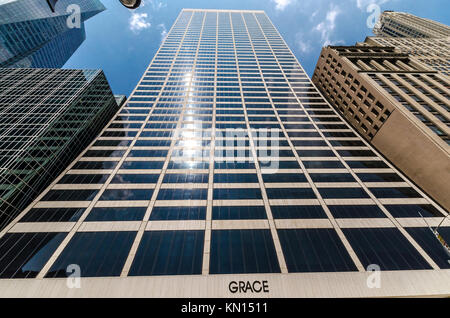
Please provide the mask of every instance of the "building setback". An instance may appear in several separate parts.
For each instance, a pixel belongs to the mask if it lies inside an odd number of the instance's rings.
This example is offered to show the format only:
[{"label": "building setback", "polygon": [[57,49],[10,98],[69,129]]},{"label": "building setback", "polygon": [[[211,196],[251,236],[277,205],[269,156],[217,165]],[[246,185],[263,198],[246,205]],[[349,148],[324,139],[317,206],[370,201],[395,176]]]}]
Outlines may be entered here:
[{"label": "building setback", "polygon": [[436,71],[406,54],[400,53],[392,47],[366,46],[355,46],[353,47],[327,47],[322,50],[313,78],[313,82],[331,103],[349,122],[358,132],[410,178],[443,206],[448,210],[450,206],[450,200],[448,193],[450,187],[449,168],[450,140],[449,115],[450,83],[447,78]]},{"label": "building setback", "polygon": [[[45,68],[61,68],[86,38],[84,22],[88,19],[106,9],[99,0],[59,0],[55,7],[55,12],[52,12],[46,0],[0,0],[0,67]],[[76,16],[78,8],[80,13],[80,17]]]},{"label": "building setback", "polygon": [[[117,111],[118,107],[103,72],[98,70],[36,69],[5,68],[0,70],[0,146],[0,230],[10,222],[48,186],[89,144],[108,122]],[[66,214],[53,215],[54,220],[68,220]]]},{"label": "building setback", "polygon": [[407,54],[414,58],[418,61],[427,65],[441,74],[441,75],[450,76],[450,37],[444,38],[411,38],[377,37],[367,37],[364,43],[358,43],[358,45],[379,46],[395,47],[395,49],[399,52]]},{"label": "building setback", "polygon": [[419,17],[408,13],[390,11],[386,11],[381,14],[372,32],[377,36],[382,37],[395,37],[418,38],[444,38],[450,36],[450,27],[441,23],[432,20]]},{"label": "building setback", "polygon": [[[419,212],[434,226],[448,214],[386,161],[339,116],[316,89],[264,11],[186,10],[181,13],[127,102],[95,141],[29,206],[0,235],[0,296],[67,296],[240,297],[248,296],[297,297],[450,295],[449,257],[426,225]],[[81,275],[81,288],[68,288],[66,278],[74,270]],[[376,268],[382,269],[380,289],[367,283]],[[236,290],[242,280],[246,286],[263,286],[258,294]],[[444,238],[450,240],[450,223],[446,219],[440,231]]]}]

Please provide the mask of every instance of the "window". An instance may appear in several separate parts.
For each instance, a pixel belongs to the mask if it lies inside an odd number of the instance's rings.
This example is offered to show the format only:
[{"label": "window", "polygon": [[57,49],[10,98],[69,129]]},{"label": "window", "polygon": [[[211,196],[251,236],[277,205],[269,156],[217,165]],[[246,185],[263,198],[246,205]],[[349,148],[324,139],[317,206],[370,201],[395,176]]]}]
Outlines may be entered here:
[{"label": "window", "polygon": [[203,246],[204,242],[204,231],[146,231],[143,235],[129,273],[130,276],[167,275],[194,275],[202,273]]},{"label": "window", "polygon": [[[414,239],[425,251],[436,263],[441,269],[450,269],[450,256],[446,253],[444,248],[442,245],[430,230],[429,228],[422,227],[424,228],[406,228],[407,231]],[[450,227],[440,227],[438,231],[443,238],[446,242],[450,242]]]},{"label": "window", "polygon": [[267,188],[266,191],[269,199],[316,199],[316,196],[311,188]]},{"label": "window", "polygon": [[397,228],[364,228],[356,229],[343,229],[344,233],[364,267],[366,268],[371,264],[376,264],[380,266],[381,270],[408,270],[431,269],[429,265],[418,252],[401,233]]},{"label": "window", "polygon": [[113,189],[109,190],[105,190],[101,197],[100,196],[100,200],[108,200],[113,201],[128,200],[132,201],[133,200],[146,200],[146,201],[151,199],[153,192],[153,190],[134,189]]},{"label": "window", "polygon": [[406,187],[402,188],[398,187],[400,188],[370,188],[370,191],[378,198],[421,198],[421,195],[416,191],[412,188]]},{"label": "window", "polygon": [[303,174],[299,173],[292,174],[284,173],[277,173],[275,174],[262,174],[263,179],[265,183],[306,183],[307,181],[306,177]]},{"label": "window", "polygon": [[355,205],[357,206],[349,205],[337,205],[335,206],[328,206],[331,212],[335,218],[383,218],[387,217],[379,207],[375,205]]},{"label": "window", "polygon": [[92,221],[137,221],[142,220],[146,212],[146,207],[108,207],[106,208],[93,208],[89,214],[86,219],[87,222]]},{"label": "window", "polygon": [[310,169],[341,169],[345,168],[343,164],[339,161],[303,161],[305,168]]},{"label": "window", "polygon": [[194,207],[188,206],[190,207],[154,207],[150,215],[150,221],[169,220],[205,220],[206,216],[206,207]]},{"label": "window", "polygon": [[213,206],[212,216],[213,220],[227,220],[248,219],[267,219],[266,211],[264,206]]},{"label": "window", "polygon": [[424,217],[443,217],[443,214],[437,210],[434,206],[430,205],[417,205],[411,204],[409,205],[384,205],[387,209],[394,217],[399,218],[406,217],[421,218],[421,214]]},{"label": "window", "polygon": [[333,272],[356,271],[357,269],[340,239],[334,229],[287,229],[285,230],[278,230],[280,241],[285,258],[287,267],[289,272]]},{"label": "window", "polygon": [[310,175],[313,181],[316,182],[356,182],[356,181],[351,174],[345,173],[326,173],[322,174],[318,173],[311,173]]},{"label": "window", "polygon": [[32,208],[21,218],[19,222],[76,222],[81,216],[85,210],[84,208]]},{"label": "window", "polygon": [[137,169],[135,170],[144,169],[162,169],[164,164],[164,161],[126,161],[122,164],[121,169]]},{"label": "window", "polygon": [[89,201],[93,199],[98,192],[98,190],[51,190],[40,200],[43,201]]},{"label": "window", "polygon": [[359,173],[358,176],[363,182],[405,182],[398,174],[394,173]]},{"label": "window", "polygon": [[361,188],[319,188],[318,190],[324,199],[339,199],[364,198],[369,198],[369,195]]},{"label": "window", "polygon": [[164,177],[163,183],[208,183],[208,175],[206,174],[198,174],[189,173],[185,174],[166,174]]},{"label": "window", "polygon": [[228,200],[251,199],[262,199],[261,193],[259,188],[245,188],[241,189],[214,189],[213,192],[213,196],[214,200]]},{"label": "window", "polygon": [[273,218],[278,219],[312,219],[327,218],[326,214],[321,205],[317,205],[305,206],[286,206],[271,206],[271,210],[272,212]]},{"label": "window", "polygon": [[67,268],[70,264],[76,264],[80,266],[81,272],[81,277],[92,277],[119,276],[128,255],[136,234],[136,232],[77,232],[57,259],[45,277],[49,278],[60,277],[66,277],[72,274],[71,272],[66,272]]},{"label": "window", "polygon": [[111,184],[125,184],[129,183],[140,184],[148,184],[157,183],[159,176],[158,174],[118,174],[113,177]]},{"label": "window", "polygon": [[0,240],[0,278],[32,278],[36,277],[48,260],[65,237],[67,233],[6,233]]},{"label": "window", "polygon": [[271,235],[270,230],[213,230],[211,235],[210,274],[229,274],[252,273],[279,273],[280,269]]},{"label": "window", "polygon": [[347,161],[346,163],[353,169],[358,169],[363,168],[361,169],[370,168],[389,168],[388,164],[387,166],[383,161]]},{"label": "window", "polygon": [[158,194],[157,200],[206,200],[207,198],[207,189],[160,189],[159,193]]}]

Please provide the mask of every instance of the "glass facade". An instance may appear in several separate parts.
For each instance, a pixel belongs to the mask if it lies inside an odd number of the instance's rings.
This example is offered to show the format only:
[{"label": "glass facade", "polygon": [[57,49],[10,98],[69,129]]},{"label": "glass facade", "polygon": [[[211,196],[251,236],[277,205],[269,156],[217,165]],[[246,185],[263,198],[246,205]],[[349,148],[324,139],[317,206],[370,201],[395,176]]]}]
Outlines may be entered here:
[{"label": "glass facade", "polygon": [[[67,276],[66,265],[79,264],[82,277],[206,275],[211,278],[225,274],[281,274],[307,272],[364,272],[369,264],[379,264],[382,270],[440,270],[447,260],[437,244],[430,243],[428,232],[416,230],[425,225],[416,209],[431,211],[426,216],[431,223],[440,222],[446,213],[384,159],[342,120],[317,90],[265,13],[261,11],[185,10],[181,13],[127,102],[91,146],[45,191],[40,199],[26,209],[9,231],[26,235],[45,232],[47,225],[67,235],[53,254],[43,253],[36,278]],[[21,261],[5,273],[27,272]],[[0,238],[0,249],[9,242],[8,232]],[[14,258],[16,252],[14,247],[0,257]],[[378,242],[373,250],[371,242]]]},{"label": "glass facade", "polygon": [[[61,0],[57,2],[54,14],[50,9],[46,1],[38,0],[0,0],[0,67],[58,68],[63,66],[66,62],[86,38],[84,22],[91,17],[105,10],[105,8],[99,0]],[[77,18],[78,9],[80,14]]]},{"label": "glass facade", "polygon": [[[0,125],[2,129],[0,136],[0,229],[4,228],[11,221],[57,177],[89,144],[118,110],[115,100],[108,83],[102,71],[47,69],[2,68],[0,72]],[[74,220],[82,213],[77,209],[69,209],[62,211],[55,209],[31,210],[25,219],[43,222],[55,220],[62,221]],[[101,175],[87,176],[83,180],[75,179],[69,175],[62,182],[68,183],[83,182],[91,183],[104,181]],[[45,196],[49,200],[57,200],[60,198],[55,194],[50,193]],[[79,191],[79,197],[86,196],[86,191]],[[60,190],[59,194],[69,192]]]}]

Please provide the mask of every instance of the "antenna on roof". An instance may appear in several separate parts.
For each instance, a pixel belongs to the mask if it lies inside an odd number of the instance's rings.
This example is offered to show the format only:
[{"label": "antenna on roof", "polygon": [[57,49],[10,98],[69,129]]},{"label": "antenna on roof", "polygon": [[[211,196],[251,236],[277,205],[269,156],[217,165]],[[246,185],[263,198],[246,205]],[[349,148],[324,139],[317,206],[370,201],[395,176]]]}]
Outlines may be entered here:
[{"label": "antenna on roof", "polygon": [[[433,230],[421,213],[419,210],[419,214],[425,222],[428,227],[433,234],[434,236],[439,242],[449,257],[450,257],[450,247],[444,239],[439,233],[437,230],[438,230],[440,226],[441,226],[448,216],[444,216],[443,220],[441,221],[437,227]],[[448,263],[450,263],[450,259],[447,259]]]}]

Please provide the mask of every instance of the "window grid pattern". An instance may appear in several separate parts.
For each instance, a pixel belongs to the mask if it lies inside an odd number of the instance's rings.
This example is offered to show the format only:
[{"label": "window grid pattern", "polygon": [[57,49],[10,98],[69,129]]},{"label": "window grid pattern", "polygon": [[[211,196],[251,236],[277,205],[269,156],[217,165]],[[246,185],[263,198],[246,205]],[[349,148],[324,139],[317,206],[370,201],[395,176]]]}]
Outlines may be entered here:
[{"label": "window grid pattern", "polygon": [[[54,228],[69,233],[36,277],[43,278],[57,265],[70,262],[68,247],[84,244],[81,232],[126,232],[134,238],[126,258],[123,253],[118,261],[124,267],[108,276],[171,275],[200,275],[233,273],[290,272],[285,255],[307,243],[309,252],[342,255],[341,263],[334,263],[328,258],[322,262],[302,264],[302,258],[296,258],[292,271],[332,271],[337,270],[366,271],[343,229],[374,227],[397,229],[402,237],[430,268],[439,268],[402,226],[423,226],[419,215],[412,218],[393,217],[384,205],[419,205],[431,211],[428,220],[436,222],[446,214],[382,158],[338,116],[313,85],[265,13],[258,11],[183,10],[128,101],[101,134],[56,182],[52,184],[32,207],[34,217],[25,217],[29,211],[25,210],[9,231],[42,232],[47,222],[36,217],[36,209],[56,208],[61,211],[74,206],[84,209],[81,216],[74,222],[50,222]],[[299,239],[286,245],[287,230],[298,230]],[[316,246],[308,233],[327,235],[320,246]],[[340,240],[332,247],[325,246],[330,237]],[[116,259],[118,251],[110,255],[105,251],[104,259]],[[367,207],[366,212],[352,214],[352,209]],[[351,206],[347,212],[336,209],[331,206]],[[270,128],[270,134],[262,134],[260,128]],[[111,141],[114,145],[99,144],[98,141]],[[381,188],[379,198],[371,190]],[[96,273],[90,262],[88,273]],[[134,208],[122,215],[123,208]],[[236,261],[232,264],[227,263],[230,256]]]}]

